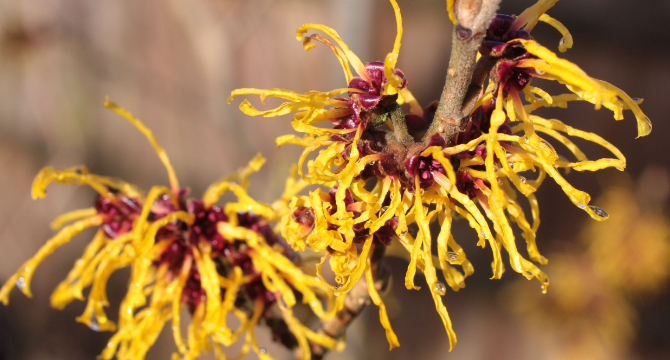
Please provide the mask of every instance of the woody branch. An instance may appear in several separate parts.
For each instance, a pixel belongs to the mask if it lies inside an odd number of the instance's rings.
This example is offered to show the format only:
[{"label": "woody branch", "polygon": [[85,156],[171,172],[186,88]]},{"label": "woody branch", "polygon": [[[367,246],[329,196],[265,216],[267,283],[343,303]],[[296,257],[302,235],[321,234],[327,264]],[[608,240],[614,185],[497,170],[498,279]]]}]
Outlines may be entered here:
[{"label": "woody branch", "polygon": [[423,138],[423,142],[427,143],[434,134],[440,134],[447,143],[467,125],[469,114],[476,101],[488,72],[494,64],[484,56],[477,63],[476,56],[488,26],[496,11],[501,0],[456,0],[454,6],[454,13],[457,23],[452,32],[452,48],[445,83],[432,124]]}]

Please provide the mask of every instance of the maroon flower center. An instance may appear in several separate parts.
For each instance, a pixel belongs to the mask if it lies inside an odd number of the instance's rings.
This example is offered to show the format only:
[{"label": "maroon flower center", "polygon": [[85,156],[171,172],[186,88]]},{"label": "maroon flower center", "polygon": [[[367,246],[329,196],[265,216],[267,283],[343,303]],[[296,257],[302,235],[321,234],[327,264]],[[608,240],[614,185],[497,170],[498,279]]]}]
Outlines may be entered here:
[{"label": "maroon flower center", "polygon": [[228,218],[224,213],[222,208],[216,205],[206,208],[201,200],[191,200],[188,204],[188,213],[195,215],[195,219],[192,225],[189,226],[189,234],[188,239],[191,244],[197,244],[201,239],[207,241],[212,247],[214,253],[222,253],[227,243],[221,234],[218,232],[216,224],[219,222],[227,222]]},{"label": "maroon flower center", "polygon": [[242,289],[247,296],[249,298],[256,301],[261,300],[263,301],[266,307],[274,303],[277,299],[277,295],[266,288],[262,281],[261,275],[258,274],[248,283],[243,286]]},{"label": "maroon flower center", "polygon": [[138,199],[131,198],[121,195],[111,199],[98,197],[95,202],[94,206],[99,214],[105,215],[101,229],[109,239],[114,239],[132,229],[132,223],[141,211],[141,206]]},{"label": "maroon flower center", "polygon": [[[185,207],[180,199],[180,208],[186,207],[188,213],[194,215],[194,221],[190,224],[178,221],[169,224],[160,229],[156,237],[156,241],[172,241],[157,261],[157,265],[166,264],[171,274],[175,276],[181,271],[185,261],[192,261],[193,246],[206,241],[212,248],[211,256],[217,265],[217,269],[220,275],[227,276],[231,268],[239,265],[245,275],[251,275],[256,277],[252,282],[243,286],[242,290],[245,295],[252,300],[262,299],[267,305],[276,300],[275,295],[266,289],[259,274],[254,267],[250,255],[251,249],[242,241],[230,241],[226,239],[218,232],[217,223],[230,221],[221,207],[215,204],[207,208],[201,200],[190,200]],[[186,304],[191,312],[195,311],[199,304],[207,298],[206,291],[202,288],[201,277],[196,264],[192,263],[192,268],[182,293],[182,303]],[[239,225],[254,231],[263,236],[270,245],[278,244],[278,240],[267,220],[262,216],[249,212],[239,212],[238,217]],[[167,195],[158,199],[152,208],[152,213],[150,218],[154,220],[165,216],[172,212],[180,210],[170,200]]]},{"label": "maroon flower center", "polygon": [[[440,162],[429,155],[430,156],[411,156],[405,160],[405,168],[408,174],[413,177],[418,177],[420,187],[424,189],[434,185],[434,173],[438,172],[446,176],[446,171]],[[427,147],[438,146],[444,148],[446,145],[441,135],[435,134],[431,139]]]},{"label": "maroon flower center", "polygon": [[[384,72],[384,63],[380,62],[371,62],[366,64],[366,69],[370,76],[370,81],[365,80],[357,77],[351,80],[348,87],[363,91],[362,93],[350,92],[349,95],[352,99],[355,99],[362,109],[369,110],[378,105],[383,95],[383,87],[388,81]],[[407,86],[407,81],[402,70],[396,69],[394,73],[402,79],[402,83],[399,89],[401,89]]]},{"label": "maroon flower center", "polygon": [[520,68],[516,66],[520,58],[531,58],[530,54],[527,53],[514,61],[502,61],[498,63],[496,69],[499,81],[502,85],[504,94],[506,94],[511,90],[518,92],[523,90],[528,84],[533,76],[538,74],[533,68]]},{"label": "maroon flower center", "polygon": [[509,30],[516,19],[512,16],[500,14],[496,14],[494,18],[487,29],[485,37],[480,48],[482,55],[498,57],[499,56],[508,55],[508,51],[518,46],[518,44],[509,44],[509,40],[519,39],[530,40],[531,37],[528,31],[522,29],[516,30]]},{"label": "maroon flower center", "polygon": [[[475,198],[477,195],[477,190],[480,190],[479,186],[475,183],[475,179],[468,174],[464,171],[459,171],[456,175],[457,180],[456,184],[458,191],[466,195],[470,198]],[[490,182],[487,180],[483,180],[483,184],[488,187],[490,187]]]},{"label": "maroon flower center", "polygon": [[246,228],[254,231],[264,237],[267,244],[272,246],[278,242],[277,237],[273,231],[266,218],[260,215],[258,215],[252,212],[241,212],[237,214],[239,225]]},{"label": "maroon flower center", "polygon": [[[194,264],[190,274],[187,280],[184,288],[182,292],[182,298],[181,300],[182,304],[186,304],[189,309],[190,313],[193,314],[200,303],[206,300],[207,298],[206,292],[201,283],[201,277],[197,267],[198,266]],[[223,297],[223,291],[222,294]]]}]

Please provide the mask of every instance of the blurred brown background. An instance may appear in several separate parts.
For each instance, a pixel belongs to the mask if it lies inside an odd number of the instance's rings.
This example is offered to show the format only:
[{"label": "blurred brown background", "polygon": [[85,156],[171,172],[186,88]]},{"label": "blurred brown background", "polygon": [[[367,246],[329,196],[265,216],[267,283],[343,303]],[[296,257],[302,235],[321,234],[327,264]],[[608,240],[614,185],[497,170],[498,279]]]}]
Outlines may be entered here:
[{"label": "blurred brown background", "polygon": [[[65,167],[85,163],[93,173],[120,177],[144,188],[168,182],[165,172],[146,140],[131,125],[102,106],[105,94],[144,121],[168,152],[182,184],[191,187],[193,196],[199,196],[209,183],[243,165],[259,150],[269,159],[261,174],[252,178],[251,194],[261,201],[271,201],[280,192],[289,165],[302,150],[291,146],[276,150],[274,138],[292,132],[289,118],[248,118],[226,101],[232,89],[243,87],[325,91],[346,85],[335,57],[324,45],[305,53],[294,32],[305,21],[331,25],[364,62],[379,60],[390,50],[396,33],[392,9],[387,0],[96,0],[2,0],[0,6],[0,282],[7,278],[53,234],[48,222],[64,211],[90,206],[94,192],[84,188],[51,185],[47,199],[32,201],[29,189],[33,177],[42,166]],[[349,332],[346,352],[331,355],[330,359],[559,359],[582,358],[623,359],[667,359],[670,355],[670,291],[663,275],[647,291],[622,293],[629,283],[610,289],[625,306],[604,308],[602,318],[623,319],[604,323],[609,332],[595,329],[592,340],[574,329],[591,323],[574,325],[548,301],[542,319],[534,322],[532,306],[523,303],[540,292],[539,283],[525,281],[509,270],[501,280],[490,281],[490,250],[474,247],[476,238],[464,221],[453,230],[478,270],[459,293],[448,292],[445,301],[458,336],[458,346],[449,354],[447,337],[427,291],[406,291],[402,285],[406,263],[398,258],[387,260],[394,269],[394,285],[386,299],[401,346],[390,353],[375,309],[369,309]],[[591,104],[571,104],[569,108],[544,113],[578,128],[598,133],[619,148],[629,160],[625,174],[611,168],[597,173],[570,173],[568,180],[597,199],[612,183],[626,188],[644,216],[659,216],[658,227],[666,226],[669,157],[668,112],[670,0],[561,1],[548,13],[565,24],[576,39],[574,48],[563,55],[593,76],[611,82],[634,97],[644,97],[643,109],[655,126],[651,136],[637,139],[633,113],[625,112],[625,121],[615,122],[609,110],[594,111]],[[93,359],[106,343],[109,333],[97,333],[74,321],[85,305],[78,302],[59,312],[48,307],[48,297],[91,237],[85,232],[40,265],[33,281],[34,298],[27,299],[15,289],[9,307],[0,306],[0,359]],[[442,0],[400,0],[405,30],[398,64],[409,80],[409,86],[423,106],[440,97],[449,53],[451,26]],[[549,179],[538,193],[542,222],[538,236],[539,249],[551,262],[544,268],[556,284],[570,277],[554,258],[572,258],[571,275],[587,284],[582,289],[600,286],[603,281],[589,277],[589,239],[577,233],[592,220],[573,206],[555,183]],[[668,256],[644,263],[635,253],[639,240],[631,240],[625,249],[616,247],[618,261],[662,270],[670,267]],[[542,23],[532,33],[538,41],[555,50],[561,35]],[[147,359],[168,359],[174,347],[171,334],[165,332]],[[114,308],[124,290],[127,273],[114,274],[108,288]],[[535,1],[503,1],[502,13],[517,14]],[[589,158],[609,156],[604,149],[580,143]],[[549,287],[549,296],[580,293],[580,288]],[[268,344],[271,355],[288,360],[288,354]],[[654,239],[666,245],[668,232],[659,232]],[[594,307],[606,296],[596,292]],[[559,86],[548,87],[555,94],[565,91]],[[633,214],[619,221],[637,221]],[[593,313],[588,306],[578,317]],[[268,336],[258,330],[261,343]]]}]

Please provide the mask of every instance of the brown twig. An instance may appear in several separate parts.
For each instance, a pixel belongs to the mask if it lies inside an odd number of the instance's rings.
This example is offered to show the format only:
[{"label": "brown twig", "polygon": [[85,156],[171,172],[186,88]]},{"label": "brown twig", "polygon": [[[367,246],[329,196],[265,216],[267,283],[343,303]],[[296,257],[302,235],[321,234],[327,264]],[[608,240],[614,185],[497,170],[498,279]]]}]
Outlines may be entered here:
[{"label": "brown twig", "polygon": [[496,60],[486,56],[482,56],[477,62],[474,69],[471,82],[465,95],[461,112],[462,114],[466,115],[470,113],[477,101],[483,88],[483,84],[491,69],[495,66]]},{"label": "brown twig", "polygon": [[484,61],[476,65],[476,56],[487,27],[494,15],[501,0],[456,0],[454,8],[457,24],[454,28],[452,38],[452,50],[445,83],[434,119],[429,129],[424,136],[423,142],[427,143],[434,134],[440,134],[448,144],[452,138],[465,127],[469,112],[479,91],[491,65]]},{"label": "brown twig", "polygon": [[397,104],[393,111],[389,114],[391,122],[393,126],[393,132],[397,140],[406,147],[407,147],[414,143],[414,138],[409,134],[407,125],[405,117],[401,108]]},{"label": "brown twig", "polygon": [[[362,277],[347,294],[344,303],[344,308],[331,320],[321,323],[316,331],[319,333],[327,335],[337,339],[342,338],[351,322],[362,313],[363,310],[372,302],[368,291],[366,278]],[[386,247],[380,244],[374,247],[370,262],[376,289],[382,292],[388,284],[391,272],[382,265]],[[321,360],[329,350],[317,344],[311,343],[312,360]],[[303,355],[299,348],[295,348],[294,355],[294,359],[303,359]]]}]

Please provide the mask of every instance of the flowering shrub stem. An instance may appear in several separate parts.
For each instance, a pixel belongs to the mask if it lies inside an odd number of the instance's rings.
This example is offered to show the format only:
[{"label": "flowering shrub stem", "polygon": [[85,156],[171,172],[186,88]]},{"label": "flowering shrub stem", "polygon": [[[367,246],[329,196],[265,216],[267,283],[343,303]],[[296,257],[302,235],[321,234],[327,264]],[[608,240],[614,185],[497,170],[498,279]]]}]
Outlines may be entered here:
[{"label": "flowering shrub stem", "polygon": [[406,147],[414,143],[413,137],[409,134],[405,117],[401,108],[396,105],[395,109],[389,114],[391,122],[393,126],[393,131],[396,138],[401,143]]},{"label": "flowering shrub stem", "polygon": [[466,126],[469,113],[480,91],[484,80],[493,63],[487,59],[478,63],[476,58],[479,47],[484,37],[486,29],[499,5],[500,0],[461,0],[454,3],[454,17],[455,21],[452,38],[452,47],[446,79],[433,122],[423,138],[423,143],[428,143],[434,134],[440,134],[447,143]]},{"label": "flowering shrub stem", "polygon": [[[361,278],[346,296],[343,309],[337,313],[333,319],[320,323],[316,332],[337,339],[339,339],[343,337],[348,327],[363,311],[372,301],[368,288],[366,278]],[[376,289],[381,292],[386,288],[389,282],[391,273],[388,268],[382,265],[382,262],[385,254],[386,246],[374,246],[370,260],[370,264]],[[311,349],[312,353],[312,360],[321,360],[328,353],[329,349],[318,344],[312,343]],[[303,355],[299,348],[294,351],[294,359],[303,359]]]}]

